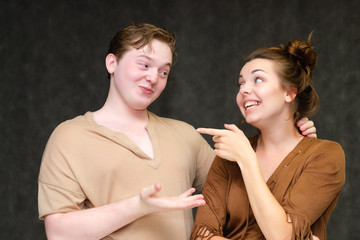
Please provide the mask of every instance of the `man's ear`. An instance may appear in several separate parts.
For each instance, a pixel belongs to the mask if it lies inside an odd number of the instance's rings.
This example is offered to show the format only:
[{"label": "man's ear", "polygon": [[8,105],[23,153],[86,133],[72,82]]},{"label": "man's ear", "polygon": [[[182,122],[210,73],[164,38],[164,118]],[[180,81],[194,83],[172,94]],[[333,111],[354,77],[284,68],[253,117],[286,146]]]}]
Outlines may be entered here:
[{"label": "man's ear", "polygon": [[115,55],[111,53],[107,55],[105,59],[106,68],[108,72],[110,75],[114,73],[117,63],[117,60]]},{"label": "man's ear", "polygon": [[286,91],[285,96],[285,101],[288,102],[292,102],[295,98],[297,94],[297,88],[293,86],[290,86],[288,90]]}]

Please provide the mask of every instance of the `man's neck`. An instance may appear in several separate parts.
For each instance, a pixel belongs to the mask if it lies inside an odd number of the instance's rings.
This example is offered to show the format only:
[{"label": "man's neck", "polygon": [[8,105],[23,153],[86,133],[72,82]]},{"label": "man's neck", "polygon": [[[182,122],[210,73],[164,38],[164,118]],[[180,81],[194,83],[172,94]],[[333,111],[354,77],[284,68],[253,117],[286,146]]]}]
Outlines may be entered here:
[{"label": "man's neck", "polygon": [[126,130],[129,131],[138,131],[144,129],[148,122],[148,114],[147,109],[139,110],[135,110],[130,108],[126,106],[122,106],[120,105],[115,107],[109,104],[105,104],[103,107],[94,113],[94,119],[99,125],[103,125],[114,131],[120,131],[122,132]]}]

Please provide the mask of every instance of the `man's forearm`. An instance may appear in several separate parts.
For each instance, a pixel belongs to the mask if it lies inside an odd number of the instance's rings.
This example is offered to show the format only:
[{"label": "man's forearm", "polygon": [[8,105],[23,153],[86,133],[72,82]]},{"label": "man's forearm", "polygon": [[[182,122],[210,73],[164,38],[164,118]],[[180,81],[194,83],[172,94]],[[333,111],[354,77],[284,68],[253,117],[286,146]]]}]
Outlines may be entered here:
[{"label": "man's forearm", "polygon": [[66,239],[68,240],[75,239],[79,240],[84,239],[88,240],[93,239],[100,239],[125,226],[138,218],[147,214],[148,213],[144,209],[140,207],[140,202],[138,194],[137,196],[114,203],[109,204],[99,207],[65,213],[58,213],[49,215],[45,217],[45,223],[46,233],[49,240]]}]

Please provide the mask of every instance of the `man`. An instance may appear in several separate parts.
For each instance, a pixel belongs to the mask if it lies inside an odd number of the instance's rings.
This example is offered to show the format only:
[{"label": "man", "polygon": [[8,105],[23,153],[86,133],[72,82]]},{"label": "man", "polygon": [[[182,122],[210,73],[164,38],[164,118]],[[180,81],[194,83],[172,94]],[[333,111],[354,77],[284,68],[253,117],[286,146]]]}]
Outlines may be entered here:
[{"label": "man", "polygon": [[[191,208],[205,204],[202,195],[193,195],[194,187],[200,191],[204,183],[209,168],[214,157],[213,151],[204,139],[189,125],[183,122],[159,117],[146,109],[164,90],[173,60],[175,48],[175,37],[165,30],[149,24],[132,24],[122,29],[111,41],[106,61],[106,67],[109,74],[110,84],[108,97],[103,107],[97,111],[91,112],[60,124],[53,132],[45,149],[39,176],[39,217],[45,220],[46,233],[49,239],[188,239],[193,222]],[[311,121],[302,126],[314,129]]]}]

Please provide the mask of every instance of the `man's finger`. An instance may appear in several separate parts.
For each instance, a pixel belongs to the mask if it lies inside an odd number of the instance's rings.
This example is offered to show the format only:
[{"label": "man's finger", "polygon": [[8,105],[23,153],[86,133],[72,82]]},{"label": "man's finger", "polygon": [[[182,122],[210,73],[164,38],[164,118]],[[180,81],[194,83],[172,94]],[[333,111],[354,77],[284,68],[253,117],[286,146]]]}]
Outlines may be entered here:
[{"label": "man's finger", "polygon": [[179,198],[182,198],[190,196],[195,192],[195,189],[193,188],[188,189],[186,192],[185,192],[180,195],[179,194]]},{"label": "man's finger", "polygon": [[148,198],[154,194],[158,193],[161,189],[161,185],[157,183],[153,185],[142,189],[141,192],[141,197],[144,198]]},{"label": "man's finger", "polygon": [[306,117],[301,118],[299,121],[298,121],[296,125],[298,126],[296,127],[299,127],[305,123],[309,121],[310,120]]}]

